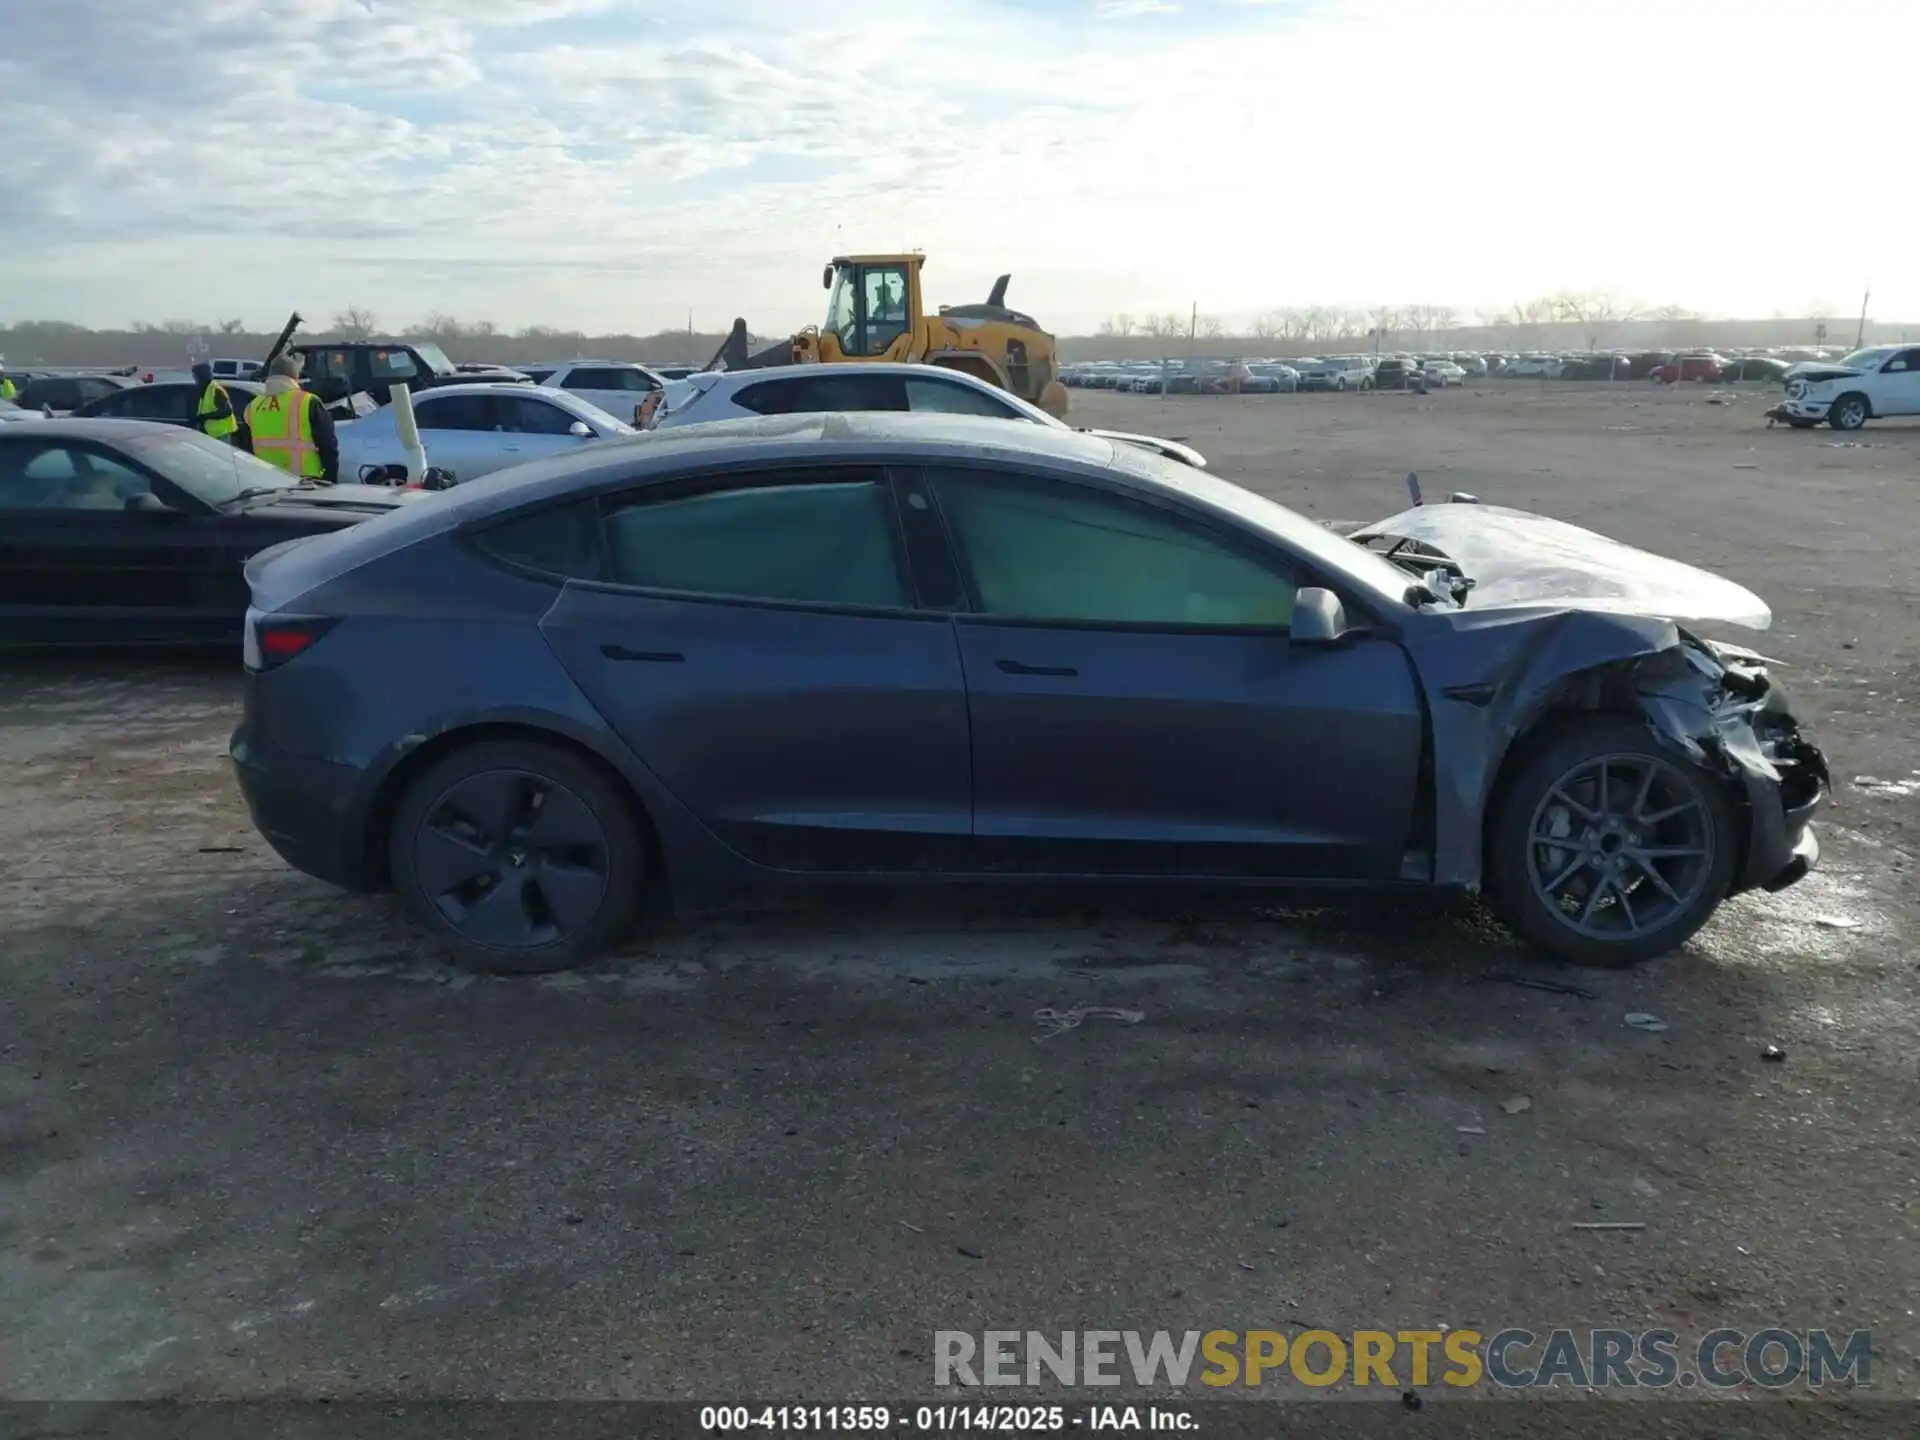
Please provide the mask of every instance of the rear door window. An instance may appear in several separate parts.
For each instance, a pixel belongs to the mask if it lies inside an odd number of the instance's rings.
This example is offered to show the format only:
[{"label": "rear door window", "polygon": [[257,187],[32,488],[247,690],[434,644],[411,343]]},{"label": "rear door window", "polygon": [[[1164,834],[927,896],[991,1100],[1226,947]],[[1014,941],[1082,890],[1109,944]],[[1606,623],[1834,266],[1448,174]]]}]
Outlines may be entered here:
[{"label": "rear door window", "polygon": [[417,425],[423,429],[458,431],[489,431],[496,427],[487,402],[490,397],[475,395],[458,395],[418,400],[415,404]]},{"label": "rear door window", "polygon": [[907,608],[912,604],[889,487],[881,473],[861,470],[833,470],[743,479],[724,488],[637,497],[610,510],[605,523],[606,579],[626,585],[709,596],[858,608]]},{"label": "rear door window", "polygon": [[797,375],[761,381],[743,388],[735,397],[736,405],[763,415],[798,414],[837,411],[903,411],[909,409],[905,386],[898,375],[865,375],[844,373],[831,375]]}]

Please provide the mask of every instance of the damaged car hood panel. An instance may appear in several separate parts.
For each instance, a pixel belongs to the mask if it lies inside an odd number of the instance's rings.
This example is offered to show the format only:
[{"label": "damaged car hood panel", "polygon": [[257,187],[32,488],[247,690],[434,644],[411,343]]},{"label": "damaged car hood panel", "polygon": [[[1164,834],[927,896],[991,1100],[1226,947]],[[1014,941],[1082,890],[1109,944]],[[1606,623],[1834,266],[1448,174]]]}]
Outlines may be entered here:
[{"label": "damaged car hood panel", "polygon": [[1478,504],[1450,503],[1417,507],[1368,526],[1349,537],[1361,541],[1379,537],[1408,539],[1445,553],[1475,585],[1466,602],[1471,610],[1517,607],[1569,607],[1692,622],[1720,622],[1763,631],[1772,623],[1769,606],[1746,588],[1704,570],[1628,546],[1578,526],[1518,510]]}]

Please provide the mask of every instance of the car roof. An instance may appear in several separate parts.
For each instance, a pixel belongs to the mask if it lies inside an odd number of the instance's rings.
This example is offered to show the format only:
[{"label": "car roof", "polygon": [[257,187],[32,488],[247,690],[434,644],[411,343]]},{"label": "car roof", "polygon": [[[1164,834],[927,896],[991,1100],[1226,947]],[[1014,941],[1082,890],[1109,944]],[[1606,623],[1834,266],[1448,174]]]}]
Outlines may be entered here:
[{"label": "car roof", "polygon": [[428,399],[474,395],[506,395],[523,396],[532,390],[545,398],[576,404],[584,403],[569,392],[550,386],[510,381],[470,381],[455,384],[434,386],[413,392],[413,399],[416,404]]},{"label": "car roof", "polygon": [[104,441],[125,441],[156,434],[177,435],[181,427],[158,422],[112,417],[85,418],[54,417],[43,419],[17,430],[11,427],[0,434],[11,438],[28,434],[41,437],[88,439]]}]

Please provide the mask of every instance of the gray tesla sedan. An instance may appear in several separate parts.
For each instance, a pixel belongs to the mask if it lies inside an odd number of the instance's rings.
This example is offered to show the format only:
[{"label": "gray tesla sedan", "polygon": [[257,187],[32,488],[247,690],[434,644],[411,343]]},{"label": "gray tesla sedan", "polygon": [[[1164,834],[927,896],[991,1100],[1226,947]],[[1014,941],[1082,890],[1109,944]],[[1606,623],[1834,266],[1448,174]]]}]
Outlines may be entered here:
[{"label": "gray tesla sedan", "polygon": [[1757,654],[1694,636],[1692,621],[1765,627],[1767,606],[1734,583],[1540,516],[1467,502],[1421,506],[1344,536],[1214,476],[1099,437],[973,417],[812,413],[642,435],[483,478],[361,528],[268,550],[249,563],[248,697],[231,753],[257,827],[293,866],[344,887],[395,887],[418,919],[465,964],[508,972],[563,968],[619,940],[655,888],[671,899],[762,884],[989,879],[1484,889],[1517,930],[1545,949],[1582,963],[1627,964],[1677,947],[1733,892],[1792,884],[1818,857],[1810,819],[1827,794],[1827,771]]}]

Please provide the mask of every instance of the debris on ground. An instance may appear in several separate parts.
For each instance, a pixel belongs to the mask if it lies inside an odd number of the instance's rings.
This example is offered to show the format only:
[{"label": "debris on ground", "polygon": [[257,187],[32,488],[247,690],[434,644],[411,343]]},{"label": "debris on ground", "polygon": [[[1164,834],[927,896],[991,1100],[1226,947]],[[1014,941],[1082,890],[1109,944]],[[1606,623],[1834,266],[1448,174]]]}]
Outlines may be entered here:
[{"label": "debris on ground", "polygon": [[1668,1031],[1669,1025],[1658,1016],[1644,1012],[1635,1012],[1625,1015],[1624,1022],[1628,1027],[1648,1033],[1658,1033]]},{"label": "debris on ground", "polygon": [[1483,978],[1490,981],[1590,1000],[1599,998],[1594,991],[1574,984],[1525,976],[1502,970],[1486,971]]},{"label": "debris on ground", "polygon": [[1773,1063],[1784,1063],[1787,1058],[1786,1050],[1775,1044],[1768,1044],[1761,1050],[1761,1059],[1766,1062]]},{"label": "debris on ground", "polygon": [[1483,1126],[1456,1126],[1456,1132],[1465,1135],[1484,1135],[1487,1133]]},{"label": "debris on ground", "polygon": [[1659,1194],[1658,1188],[1649,1181],[1643,1177],[1636,1177],[1630,1187],[1635,1193],[1649,1199],[1658,1198]]},{"label": "debris on ground", "polygon": [[1595,1222],[1574,1222],[1570,1228],[1577,1231],[1620,1231],[1625,1232],[1642,1231],[1647,1228],[1645,1222],[1593,1221]]},{"label": "debris on ground", "polygon": [[1853,917],[1834,915],[1813,916],[1812,923],[1823,927],[1839,929],[1851,929],[1860,928],[1865,922]]},{"label": "debris on ground", "polygon": [[1078,1028],[1088,1019],[1107,1019],[1129,1025],[1137,1025],[1145,1020],[1145,1012],[1140,1010],[1098,1005],[1081,1005],[1062,1011],[1047,1006],[1033,1012],[1033,1019],[1044,1028],[1040,1040]]},{"label": "debris on ground", "polygon": [[925,1234],[924,1230],[920,1227],[903,1220],[898,1222],[903,1229],[915,1234]]},{"label": "debris on ground", "polygon": [[1504,1113],[1510,1116],[1521,1114],[1531,1110],[1533,1102],[1529,1096],[1522,1095],[1510,1098],[1502,1103],[1501,1108]]},{"label": "debris on ground", "polygon": [[962,1243],[956,1246],[957,1253],[967,1258],[977,1260],[985,1260],[984,1251],[976,1246],[965,1243]]}]

